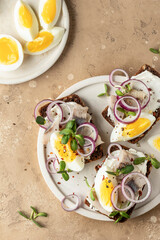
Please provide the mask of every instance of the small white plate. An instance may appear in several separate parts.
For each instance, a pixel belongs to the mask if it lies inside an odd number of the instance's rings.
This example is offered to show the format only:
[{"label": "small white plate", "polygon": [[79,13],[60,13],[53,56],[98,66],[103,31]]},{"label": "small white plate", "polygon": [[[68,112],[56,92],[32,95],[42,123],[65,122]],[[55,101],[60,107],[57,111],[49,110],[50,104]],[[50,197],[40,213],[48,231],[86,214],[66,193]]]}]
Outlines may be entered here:
[{"label": "small white plate", "polygon": [[[60,26],[65,28],[66,30],[62,40],[58,46],[43,54],[37,56],[33,56],[25,54],[24,60],[22,64],[17,70],[10,72],[0,72],[0,84],[18,84],[32,79],[37,77],[49,69],[58,59],[62,53],[67,41],[69,32],[69,15],[67,7],[65,1],[63,0],[62,9],[61,14],[57,23],[56,26]],[[22,43],[24,42],[22,40],[19,36],[15,28],[13,12],[14,12],[14,7],[16,3],[17,0],[1,0],[0,3],[0,23],[4,23],[0,25],[0,33],[3,34],[10,34]],[[35,11],[35,13],[38,13],[38,8],[39,0],[27,0],[26,2],[30,4],[31,6]]]},{"label": "small white plate", "polygon": [[[103,160],[103,159],[86,164],[84,170],[78,174],[76,173],[71,173],[69,181],[67,182],[63,181],[59,175],[60,174],[54,174],[51,176],[48,172],[45,165],[45,161],[47,157],[52,156],[51,151],[50,144],[48,144],[45,149],[43,143],[43,138],[44,130],[41,128],[39,131],[37,148],[38,158],[39,163],[42,174],[48,186],[55,196],[61,201],[63,197],[74,192],[80,196],[81,196],[83,202],[88,193],[88,188],[83,180],[85,175],[88,179],[89,183],[92,185],[94,179],[95,173],[94,167]],[[99,76],[87,79],[77,83],[66,90],[59,96],[59,98],[75,93],[81,97],[89,108],[90,112],[93,113],[93,120],[99,131],[99,133],[105,143],[104,146],[105,154],[109,143],[109,139],[112,128],[101,115],[102,110],[106,107],[106,97],[97,98],[97,95],[105,90],[103,84],[108,82],[108,76]],[[160,203],[160,190],[159,186],[160,178],[160,171],[153,168],[149,178],[151,182],[152,188],[152,193],[149,199],[145,202],[141,204],[137,204],[132,216],[133,217],[139,216],[147,212],[153,208]],[[141,148],[139,148],[135,145],[124,142],[122,144],[136,149],[140,151],[144,151],[146,153],[153,153],[158,159],[158,155],[147,143],[147,139],[153,134],[157,133],[157,130],[160,126],[158,122],[141,142]],[[110,219],[102,215],[91,210],[84,205],[76,211],[78,213],[82,215],[90,218],[99,220],[110,221]],[[124,77],[117,76],[117,81],[124,81]],[[69,200],[68,202],[69,206],[71,203]],[[58,181],[62,184],[57,184]],[[74,176],[74,178],[71,177]]]}]

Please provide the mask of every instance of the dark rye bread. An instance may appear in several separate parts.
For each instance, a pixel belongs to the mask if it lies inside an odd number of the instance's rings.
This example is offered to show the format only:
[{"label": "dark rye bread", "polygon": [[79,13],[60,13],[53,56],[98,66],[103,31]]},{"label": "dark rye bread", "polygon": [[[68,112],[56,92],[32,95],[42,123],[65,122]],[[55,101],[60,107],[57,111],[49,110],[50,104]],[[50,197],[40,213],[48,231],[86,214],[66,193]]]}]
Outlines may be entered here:
[{"label": "dark rye bread", "polygon": [[[149,174],[151,173],[152,165],[150,161],[148,161],[147,164],[147,169],[146,176],[148,179]],[[118,214],[112,218],[113,217],[110,217],[107,215],[99,211],[96,211],[99,213],[106,216],[107,217],[114,220],[115,221],[121,216]],[[136,203],[134,206],[127,211],[127,214],[131,216],[132,213],[136,205]],[[100,169],[103,164],[103,162],[101,165],[97,165],[95,168],[96,172]],[[118,147],[117,146],[113,146],[112,148],[112,152],[116,151],[117,149],[118,151]],[[90,203],[87,199],[86,197],[85,202],[85,204],[89,207],[90,207]],[[120,223],[122,223],[126,221],[127,219],[123,217],[120,221]],[[121,145],[121,147],[125,150],[129,150],[129,148],[125,146]],[[108,156],[109,155],[106,155],[106,159]],[[143,188],[144,190],[144,187]]]},{"label": "dark rye bread", "polygon": [[[90,159],[85,159],[85,163],[89,163],[89,162],[97,160],[103,157],[103,150],[102,145],[100,145],[96,147],[95,150],[90,157]],[[61,100],[65,102],[74,102],[78,104],[79,104],[84,107],[86,106],[85,104],[79,96],[75,94],[74,94],[67,96],[57,100]],[[46,117],[46,112],[48,105],[48,104],[46,105],[41,108],[40,108],[39,112],[41,116]]]},{"label": "dark rye bread", "polygon": [[[158,108],[154,113],[153,111],[153,116],[155,116],[156,120],[152,126],[146,131],[138,137],[132,140],[127,141],[134,144],[138,142],[152,129],[153,125],[155,125],[158,120],[159,122],[160,118],[160,108]],[[155,69],[150,66],[146,64],[144,65],[143,65],[135,75],[137,75],[141,73],[146,70],[159,77],[160,79],[160,73],[158,73]],[[111,120],[109,116],[107,116],[108,114],[108,109],[109,107],[108,106],[103,110],[102,115],[111,126],[114,127],[115,125],[113,121]]]}]

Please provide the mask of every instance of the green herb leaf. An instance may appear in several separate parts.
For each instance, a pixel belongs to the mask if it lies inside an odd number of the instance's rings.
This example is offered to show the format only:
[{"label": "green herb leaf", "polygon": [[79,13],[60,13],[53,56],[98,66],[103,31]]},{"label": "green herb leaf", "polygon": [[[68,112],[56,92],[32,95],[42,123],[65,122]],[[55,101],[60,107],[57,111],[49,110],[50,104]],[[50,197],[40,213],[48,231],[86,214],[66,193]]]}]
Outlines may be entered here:
[{"label": "green herb leaf", "polygon": [[121,216],[114,222],[117,223],[121,221],[123,217]]},{"label": "green herb leaf", "polygon": [[160,53],[159,50],[152,48],[148,49],[153,53],[155,54],[159,54]]},{"label": "green herb leaf", "polygon": [[18,213],[22,216],[27,219],[28,219],[30,218],[23,213],[24,212],[18,211]]},{"label": "green herb leaf", "polygon": [[106,95],[106,93],[101,93],[96,96],[99,97]]},{"label": "green herb leaf", "polygon": [[36,121],[39,125],[44,125],[46,122],[46,120],[41,116],[37,116]]},{"label": "green herb leaf", "polygon": [[66,129],[64,129],[61,131],[60,132],[61,135],[69,135],[73,134],[73,130],[65,128]]},{"label": "green herb leaf", "polygon": [[127,88],[127,92],[130,92],[131,90],[132,89],[130,84],[126,84],[125,87]]},{"label": "green herb leaf", "polygon": [[65,181],[68,181],[69,180],[69,176],[67,172],[63,172],[65,173],[62,173],[62,176]]},{"label": "green herb leaf", "polygon": [[114,92],[119,96],[123,96],[124,94],[118,89]]},{"label": "green herb leaf", "polygon": [[109,96],[108,92],[108,88],[107,84],[104,84],[105,92],[107,96]]},{"label": "green herb leaf", "polygon": [[68,174],[69,172],[73,172],[73,170],[69,169],[67,169]]},{"label": "green herb leaf", "polygon": [[120,169],[119,174],[127,174],[133,171],[134,170],[134,166],[132,165],[129,165],[125,166],[125,167]]},{"label": "green herb leaf", "polygon": [[91,188],[91,187],[88,182],[87,177],[83,177],[85,178],[86,185],[90,188]]},{"label": "green herb leaf", "polygon": [[67,144],[69,140],[70,136],[71,135],[63,135],[62,139],[61,140],[62,145],[63,144]]},{"label": "green herb leaf", "polygon": [[30,215],[30,220],[33,219],[35,213],[34,212],[33,210]]},{"label": "green herb leaf", "polygon": [[33,223],[35,223],[38,227],[42,228],[44,226],[41,225],[33,219],[31,219]]},{"label": "green herb leaf", "polygon": [[111,175],[117,176],[117,174],[115,172],[107,171],[106,172]]},{"label": "green herb leaf", "polygon": [[76,140],[74,139],[72,139],[71,142],[71,148],[74,152],[75,151],[78,149],[78,145]]},{"label": "green herb leaf", "polygon": [[120,215],[123,217],[128,219],[129,218],[131,217],[125,212],[121,212],[120,210]]},{"label": "green herb leaf", "polygon": [[34,212],[35,213],[37,214],[38,213],[37,209],[31,206],[30,207]]},{"label": "green herb leaf", "polygon": [[65,169],[66,165],[65,161],[60,161],[60,171],[64,171]]},{"label": "green herb leaf", "polygon": [[83,146],[85,142],[84,137],[80,134],[76,135],[75,136],[75,137],[78,141],[81,147],[82,146]]},{"label": "green herb leaf", "polygon": [[75,123],[75,119],[71,120],[66,124],[65,130],[67,128],[68,129],[72,129]]},{"label": "green herb leaf", "polygon": [[115,216],[120,213],[119,212],[119,211],[114,211],[108,216],[110,217]]},{"label": "green herb leaf", "polygon": [[160,163],[157,159],[153,158],[149,159],[151,160],[151,164],[157,169],[160,168]]},{"label": "green herb leaf", "polygon": [[128,111],[127,114],[132,116],[136,116],[136,113],[131,111]]},{"label": "green herb leaf", "polygon": [[74,132],[75,133],[77,128],[76,121],[75,122],[72,128],[72,129]]},{"label": "green herb leaf", "polygon": [[48,214],[44,212],[40,212],[42,213],[39,213],[35,216],[37,217],[41,216],[46,217],[48,216]]},{"label": "green herb leaf", "polygon": [[145,162],[146,158],[147,157],[140,157],[135,159],[134,159],[133,163],[134,165],[138,165],[144,162]]},{"label": "green herb leaf", "polygon": [[117,107],[117,110],[120,112],[125,113],[126,112],[123,108]]},{"label": "green herb leaf", "polygon": [[94,190],[92,188],[90,192],[90,197],[92,201],[95,201],[94,192]]}]

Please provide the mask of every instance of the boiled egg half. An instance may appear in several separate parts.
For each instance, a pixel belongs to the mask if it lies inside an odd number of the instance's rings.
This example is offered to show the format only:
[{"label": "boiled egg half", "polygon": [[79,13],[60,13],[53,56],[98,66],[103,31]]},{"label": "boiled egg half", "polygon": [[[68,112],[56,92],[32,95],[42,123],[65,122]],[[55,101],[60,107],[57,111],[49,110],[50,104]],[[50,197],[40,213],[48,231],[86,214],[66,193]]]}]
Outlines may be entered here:
[{"label": "boiled egg half", "polygon": [[159,151],[160,153],[160,134],[156,135],[155,135],[150,138],[149,138],[148,142],[151,147],[157,151]]},{"label": "boiled egg half", "polygon": [[20,36],[20,37],[26,41],[30,41],[34,40],[34,38],[38,35],[39,29],[38,22],[35,14],[30,6],[26,3],[21,0],[18,0],[15,6],[14,13],[14,17],[16,29]]},{"label": "boiled egg half", "polygon": [[[115,176],[109,174],[105,171],[112,171],[111,168],[110,168],[105,165],[103,165],[98,171],[98,172],[95,179],[95,189],[96,195],[98,199],[98,200],[101,205],[107,212],[111,212],[114,211],[114,208],[111,201],[111,194],[113,190],[118,184]],[[115,192],[114,198],[114,202],[117,203],[118,199],[118,192]]]},{"label": "boiled egg half", "polygon": [[48,30],[49,29],[53,28],[53,27],[56,23],[59,17],[61,9],[62,1],[63,0],[40,0],[39,11],[39,15],[40,23],[43,28]]},{"label": "boiled egg half", "polygon": [[52,48],[58,45],[62,39],[62,38],[64,34],[65,29],[61,27],[54,27],[53,29],[49,31],[50,30],[41,30],[36,38],[32,41],[26,43],[24,49],[25,53],[32,55],[38,55],[46,52]]},{"label": "boiled egg half", "polygon": [[15,70],[22,64],[24,56],[22,47],[19,41],[12,37],[13,36],[8,35],[0,34],[0,71],[11,71]]},{"label": "boiled egg half", "polygon": [[77,154],[77,152],[72,150],[70,146],[70,144],[71,138],[66,145],[61,143],[62,135],[60,135],[58,131],[53,133],[52,134],[50,138],[50,143],[54,153],[57,157],[59,161],[65,161],[66,165],[66,169],[68,168],[72,170],[73,171],[77,171],[77,172],[81,171],[84,167],[84,157]]},{"label": "boiled egg half", "polygon": [[[116,124],[111,134],[110,141],[113,142],[122,141],[126,141],[131,140],[139,136],[147,130],[152,126],[156,119],[152,114],[145,113],[141,113],[140,117],[134,122],[132,123],[127,124],[119,123]],[[130,115],[129,119],[131,119],[132,118]],[[128,118],[124,119],[127,120],[127,119]],[[133,118],[134,119],[134,116]]]}]

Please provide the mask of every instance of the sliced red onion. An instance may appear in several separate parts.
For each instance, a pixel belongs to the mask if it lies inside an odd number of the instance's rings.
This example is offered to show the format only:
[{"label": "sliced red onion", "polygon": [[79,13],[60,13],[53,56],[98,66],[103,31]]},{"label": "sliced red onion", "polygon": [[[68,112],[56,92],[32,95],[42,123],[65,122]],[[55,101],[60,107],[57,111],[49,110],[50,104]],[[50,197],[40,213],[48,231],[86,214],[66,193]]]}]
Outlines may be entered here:
[{"label": "sliced red onion", "polygon": [[[90,156],[95,150],[95,143],[93,139],[89,137],[85,136],[84,139],[90,143],[87,143],[87,145],[84,145],[83,148],[78,148],[77,151],[78,154],[84,157]],[[84,151],[86,149],[90,149],[90,152],[86,153],[82,153],[81,150]]]},{"label": "sliced red onion", "polygon": [[[47,159],[46,164],[47,171],[51,174],[53,174],[57,173],[57,168],[56,170],[55,164],[57,160],[57,158],[56,157],[52,157],[52,158]],[[51,163],[53,160],[53,166],[55,171],[54,172],[50,170],[49,163]]]},{"label": "sliced red onion", "polygon": [[[65,211],[70,212],[77,210],[79,208],[81,204],[81,199],[78,195],[74,194],[70,194],[68,195],[67,195],[63,198],[61,202],[61,206]],[[64,206],[65,204],[64,205],[65,200],[69,198],[70,197],[76,197],[76,203],[74,207],[72,208],[68,208]]]},{"label": "sliced red onion", "polygon": [[78,130],[84,127],[88,127],[92,129],[94,131],[94,135],[95,135],[93,139],[95,142],[97,141],[98,137],[98,131],[94,124],[86,122],[87,123],[84,123],[78,126],[80,127],[77,128],[77,132],[78,134]]},{"label": "sliced red onion", "polygon": [[[117,100],[114,106],[114,115],[117,120],[118,121],[124,124],[127,124],[135,122],[139,117],[141,113],[141,107],[139,103],[136,98],[133,98],[135,97],[128,95],[124,95],[126,96],[122,96],[121,98]],[[137,109],[138,108],[137,114],[134,119],[132,117],[130,121],[128,116],[128,118],[127,122],[125,119],[121,119],[117,113],[118,110],[117,109],[118,105],[120,105],[120,102],[123,102],[121,101],[125,99],[129,99],[134,100],[137,105]]]},{"label": "sliced red onion", "polygon": [[[62,123],[63,116],[63,112],[61,106],[58,104],[67,104],[65,102],[58,100],[56,101],[54,101],[50,104],[49,105],[47,108],[47,109],[46,113],[49,120],[49,121],[53,122],[54,120],[52,116],[51,115],[51,109],[56,105],[60,110],[61,117],[61,121]],[[70,109],[68,105],[66,106]]]},{"label": "sliced red onion", "polygon": [[[118,208],[115,203],[114,199],[114,195],[116,191],[119,191],[117,190],[122,188],[122,186],[120,184],[116,186],[113,190],[111,194],[111,201],[114,208],[119,211],[126,211],[130,209],[130,208],[134,206],[135,203],[131,202],[129,205],[129,206],[126,207],[122,209],[123,208]],[[135,198],[134,192],[133,191],[129,186],[125,185],[124,187],[128,192],[129,190],[130,196],[131,194],[131,199],[134,200]],[[129,200],[127,199],[126,199],[127,201]]]},{"label": "sliced red onion", "polygon": [[[137,172],[132,172],[130,173],[123,178],[121,184],[122,188],[122,192],[125,198],[129,201],[135,203],[141,203],[145,201],[147,199],[148,199],[151,193],[151,186],[150,182],[146,176],[141,173]],[[148,191],[146,195],[143,199],[140,199],[136,200],[131,198],[127,195],[125,191],[126,183],[127,179],[130,178],[135,177],[133,176],[136,176],[140,177],[144,179],[148,187]]]},{"label": "sliced red onion", "polygon": [[[148,97],[146,102],[145,100],[145,102],[141,104],[141,109],[144,109],[148,104],[150,100],[150,90],[149,92],[148,88],[145,83],[140,80],[134,79],[130,79],[126,81],[121,84],[121,86],[125,87],[125,85],[134,82],[132,83],[137,82],[138,84],[142,84],[143,86],[146,90]],[[121,101],[120,104],[123,108],[129,111],[136,111],[139,109],[136,107],[128,105],[125,101]],[[117,96],[118,99],[121,97]]]},{"label": "sliced red onion", "polygon": [[[34,110],[34,115],[35,121],[38,115],[37,112],[38,114],[39,109],[43,106],[53,102],[53,101],[49,99],[45,99],[41,101],[40,101],[36,106]],[[49,127],[45,125],[47,124],[43,125],[38,125],[42,128],[46,129]]]},{"label": "sliced red onion", "polygon": [[109,76],[109,80],[110,84],[114,87],[118,87],[116,88],[120,87],[115,85],[117,84],[114,84],[113,79],[113,74],[114,76],[115,72],[119,72],[117,71],[124,73],[124,74],[128,80],[129,78],[129,77],[127,73],[122,69],[116,69],[112,71]]},{"label": "sliced red onion", "polygon": [[108,148],[108,154],[110,157],[114,157],[113,156],[111,152],[111,148],[114,146],[116,146],[120,149],[118,150],[122,150],[122,149],[121,145],[116,143],[113,143],[109,145]]}]

